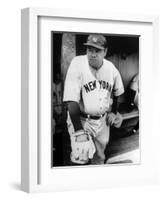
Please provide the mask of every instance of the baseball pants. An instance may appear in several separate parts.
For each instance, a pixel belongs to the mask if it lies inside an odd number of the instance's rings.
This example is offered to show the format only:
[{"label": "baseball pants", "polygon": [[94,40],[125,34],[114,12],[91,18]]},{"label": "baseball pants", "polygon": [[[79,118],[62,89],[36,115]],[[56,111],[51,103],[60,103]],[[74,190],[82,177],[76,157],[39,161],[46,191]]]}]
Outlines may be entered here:
[{"label": "baseball pants", "polygon": [[[97,120],[85,118],[81,117],[81,121],[83,126],[83,129],[88,131],[91,135],[95,145],[96,149],[96,151],[93,158],[90,162],[92,163],[90,164],[104,164],[105,159],[105,155],[104,153],[107,143],[108,145],[110,134],[110,127],[106,125],[106,113],[104,116]],[[70,135],[70,139],[71,137],[71,136],[74,132],[74,128],[69,115],[68,113],[67,123],[68,127],[68,131]]]}]

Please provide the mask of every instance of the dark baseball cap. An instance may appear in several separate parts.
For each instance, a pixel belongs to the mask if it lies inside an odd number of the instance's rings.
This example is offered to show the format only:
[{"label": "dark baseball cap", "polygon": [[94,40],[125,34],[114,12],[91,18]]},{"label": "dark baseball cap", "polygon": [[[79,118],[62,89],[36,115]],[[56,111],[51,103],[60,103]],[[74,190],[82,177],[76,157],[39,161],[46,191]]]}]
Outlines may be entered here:
[{"label": "dark baseball cap", "polygon": [[89,34],[89,36],[86,43],[84,43],[84,45],[89,46],[90,46],[100,49],[105,49],[106,47],[106,42],[107,44],[106,38],[102,35],[91,34],[90,36]]}]

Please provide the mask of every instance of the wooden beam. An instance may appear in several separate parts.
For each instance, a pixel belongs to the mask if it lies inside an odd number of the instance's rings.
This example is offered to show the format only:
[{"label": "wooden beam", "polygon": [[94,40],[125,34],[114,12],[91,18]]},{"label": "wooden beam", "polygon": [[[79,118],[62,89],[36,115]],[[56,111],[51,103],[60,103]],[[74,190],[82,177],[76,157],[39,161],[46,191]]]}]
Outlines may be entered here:
[{"label": "wooden beam", "polygon": [[131,113],[126,113],[122,114],[123,120],[131,119],[134,118],[139,117],[139,114],[138,109],[137,111],[129,112]]}]

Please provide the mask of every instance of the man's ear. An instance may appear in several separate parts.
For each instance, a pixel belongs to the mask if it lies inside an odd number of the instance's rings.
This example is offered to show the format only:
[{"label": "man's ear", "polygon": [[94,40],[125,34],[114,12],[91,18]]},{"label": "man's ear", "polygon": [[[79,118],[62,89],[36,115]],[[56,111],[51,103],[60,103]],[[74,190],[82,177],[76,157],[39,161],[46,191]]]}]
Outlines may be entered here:
[{"label": "man's ear", "polygon": [[108,48],[105,48],[104,51],[106,57],[108,50]]}]

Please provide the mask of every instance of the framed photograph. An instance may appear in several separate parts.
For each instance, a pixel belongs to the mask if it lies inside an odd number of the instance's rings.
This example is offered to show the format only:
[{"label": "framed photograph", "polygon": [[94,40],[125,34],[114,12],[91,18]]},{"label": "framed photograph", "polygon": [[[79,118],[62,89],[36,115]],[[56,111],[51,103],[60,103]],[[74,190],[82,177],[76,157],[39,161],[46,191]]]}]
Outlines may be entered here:
[{"label": "framed photograph", "polygon": [[71,11],[40,8],[26,8],[22,10],[21,33],[21,51],[22,55],[21,63],[22,67],[21,78],[22,105],[21,142],[21,182],[22,190],[27,192],[68,190],[77,189],[92,189],[131,185],[157,184],[159,179],[158,166],[158,132],[157,121],[154,116],[156,99],[154,95],[151,95],[151,91],[157,91],[158,55],[158,16],[141,16],[99,12]]}]

